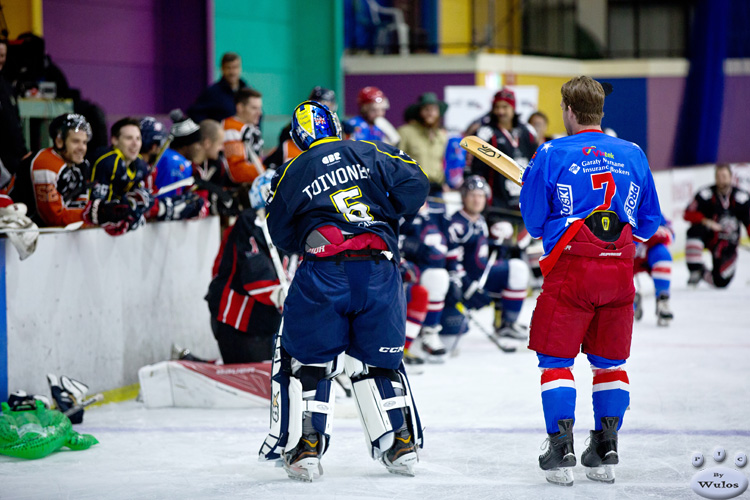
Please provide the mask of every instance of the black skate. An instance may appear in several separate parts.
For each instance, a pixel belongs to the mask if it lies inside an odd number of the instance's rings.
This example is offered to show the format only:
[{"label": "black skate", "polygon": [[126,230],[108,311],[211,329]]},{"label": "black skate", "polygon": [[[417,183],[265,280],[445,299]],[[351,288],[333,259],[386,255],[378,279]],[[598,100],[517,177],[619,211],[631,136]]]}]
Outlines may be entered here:
[{"label": "black skate", "polygon": [[669,304],[669,296],[665,291],[659,294],[657,299],[656,304],[657,326],[669,326],[670,321],[673,319],[673,314],[670,309]]},{"label": "black skate", "polygon": [[689,276],[687,284],[692,287],[696,287],[703,278],[703,274],[704,274],[703,270],[691,270]]},{"label": "black skate", "polygon": [[545,471],[546,478],[548,482],[564,486],[573,486],[573,477],[571,468],[576,465],[576,459],[574,451],[573,430],[574,419],[563,419],[558,421],[559,432],[550,434],[545,442],[547,450],[544,454],[539,457],[539,464],[541,469]]},{"label": "black skate", "polygon": [[590,440],[587,448],[582,455],[581,462],[586,468],[586,476],[591,480],[608,483],[614,483],[615,479],[614,470],[614,465],[619,464],[619,459],[617,449],[617,429],[619,421],[619,417],[601,417],[602,430],[596,431],[590,431]]},{"label": "black skate", "polygon": [[414,476],[413,467],[418,461],[417,449],[413,437],[407,427],[395,432],[394,439],[394,443],[381,457],[381,461],[390,473],[409,476]]},{"label": "black skate", "polygon": [[284,459],[283,466],[287,473],[289,478],[301,481],[310,482],[319,477],[324,473],[320,464],[320,457],[318,451],[320,447],[320,440],[318,434],[303,434],[297,446],[290,451],[284,454]]}]

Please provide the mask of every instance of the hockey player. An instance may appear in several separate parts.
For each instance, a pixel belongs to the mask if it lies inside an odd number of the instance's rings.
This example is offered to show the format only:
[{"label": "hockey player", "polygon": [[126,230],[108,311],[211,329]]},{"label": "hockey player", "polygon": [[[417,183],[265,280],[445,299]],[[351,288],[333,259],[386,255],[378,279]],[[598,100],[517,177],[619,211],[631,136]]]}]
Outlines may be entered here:
[{"label": "hockey player", "polygon": [[[732,173],[728,164],[718,164],[715,171],[715,184],[700,190],[685,211],[684,219],[692,223],[687,233],[686,252],[686,261],[690,272],[688,284],[697,285],[702,279],[716,287],[721,288],[728,286],[734,276],[736,266],[741,224],[750,234],[750,194],[732,185]],[[702,259],[702,253],[705,247],[712,253],[712,271],[706,271]]]},{"label": "hockey player", "polygon": [[404,258],[415,265],[420,284],[428,291],[428,309],[419,335],[409,353],[421,357],[423,352],[429,362],[444,362],[447,351],[439,335],[442,328],[440,322],[449,285],[449,276],[446,266],[448,243],[445,231],[447,224],[444,208],[433,202],[426,202],[411,222],[404,222],[402,226],[401,247]]},{"label": "hockey player", "polygon": [[[638,242],[636,248],[636,256],[634,262],[634,273],[645,272],[649,274],[653,280],[656,300],[657,326],[668,326],[673,317],[669,304],[672,262],[672,257],[668,247],[674,238],[671,226],[662,214],[659,228],[651,238],[645,242]],[[640,320],[643,314],[642,303],[642,295],[637,290],[634,303],[635,319]]]},{"label": "hockey player", "polygon": [[459,302],[468,309],[480,309],[494,300],[496,309],[500,311],[502,321],[494,334],[496,343],[504,350],[514,351],[513,341],[507,339],[526,339],[526,328],[518,325],[517,321],[527,290],[530,271],[527,264],[522,260],[513,258],[506,260],[494,259],[495,263],[487,262],[490,256],[487,225],[482,215],[489,195],[489,186],[481,176],[472,175],[465,180],[460,189],[463,208],[452,215],[448,232],[450,249],[448,253],[447,267],[451,275],[452,291],[448,293],[441,321],[443,336],[465,334],[466,326],[462,312],[456,307]]},{"label": "hockey player", "polygon": [[361,88],[356,99],[360,114],[348,120],[348,126],[353,130],[349,138],[353,140],[361,140],[389,142],[386,132],[379,127],[376,123],[379,119],[384,119],[386,111],[390,108],[388,99],[380,89],[372,86]]},{"label": "hockey player", "polygon": [[90,225],[99,225],[112,236],[122,234],[137,220],[127,200],[89,200],[86,180],[89,176],[89,166],[85,159],[88,142],[91,136],[91,127],[84,117],[78,114],[64,114],[55,118],[48,128],[54,146],[39,151],[19,172],[11,195],[14,201],[27,204],[28,216],[41,225],[50,226],[62,226],[82,221]]},{"label": "hockey player", "polygon": [[547,142],[538,149],[524,173],[520,206],[527,229],[533,237],[542,237],[545,253],[540,261],[544,282],[531,322],[529,348],[537,352],[541,376],[542,402],[548,437],[548,449],[538,460],[549,482],[564,485],[573,485],[572,467],[577,463],[573,447],[573,429],[576,394],[572,371],[575,356],[582,351],[586,353],[594,374],[593,383],[594,428],[589,445],[580,457],[589,479],[607,482],[614,482],[614,464],[618,463],[617,434],[629,403],[629,386],[624,364],[629,355],[632,332],[634,288],[633,279],[634,240],[647,241],[659,228],[660,212],[658,198],[645,154],[636,144],[605,135],[601,129],[605,91],[600,83],[584,75],[566,82],[561,89],[563,122],[569,136]]},{"label": "hockey player", "polygon": [[244,210],[238,217],[236,223],[228,233],[216,258],[215,273],[206,297],[211,314],[211,325],[214,336],[217,340],[224,364],[257,362],[271,359],[273,338],[278,330],[281,320],[280,310],[283,303],[283,295],[261,226],[262,222],[259,218],[264,216],[265,199],[270,191],[270,184],[274,171],[268,171],[254,180],[250,192],[250,202],[252,209]]},{"label": "hockey player", "polygon": [[343,368],[350,378],[371,457],[380,461],[392,473],[411,475],[422,443],[421,427],[402,361],[405,336],[405,300],[397,263],[400,259],[397,243],[399,217],[412,218],[426,198],[429,181],[416,163],[401,151],[378,142],[342,141],[339,120],[326,106],[307,100],[295,108],[292,120],[292,137],[303,153],[279,169],[273,180],[267,220],[273,242],[282,250],[305,254],[286,297],[280,346],[282,371],[274,376],[281,381],[279,392],[272,395],[272,431],[260,451],[261,457],[271,460],[281,459],[290,478],[310,481],[323,472],[319,462],[328,447],[333,406],[331,381]]}]

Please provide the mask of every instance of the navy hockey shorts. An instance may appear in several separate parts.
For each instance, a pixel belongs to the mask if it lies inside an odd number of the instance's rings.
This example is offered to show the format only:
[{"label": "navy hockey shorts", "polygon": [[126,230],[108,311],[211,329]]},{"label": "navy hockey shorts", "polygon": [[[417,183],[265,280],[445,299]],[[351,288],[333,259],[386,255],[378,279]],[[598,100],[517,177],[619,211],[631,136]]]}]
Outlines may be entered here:
[{"label": "navy hockey shorts", "polygon": [[289,354],[303,364],[324,363],[332,360],[342,351],[367,364],[384,368],[397,369],[401,363],[405,340],[406,303],[400,274],[396,265],[390,260],[373,261],[363,260],[338,262],[304,260],[297,271],[284,304],[282,345]]}]

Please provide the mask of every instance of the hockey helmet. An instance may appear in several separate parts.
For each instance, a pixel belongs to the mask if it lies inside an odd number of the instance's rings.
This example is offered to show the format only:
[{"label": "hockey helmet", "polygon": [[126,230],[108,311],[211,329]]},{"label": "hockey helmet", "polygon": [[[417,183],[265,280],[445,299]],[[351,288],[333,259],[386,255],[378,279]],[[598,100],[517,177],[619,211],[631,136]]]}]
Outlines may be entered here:
[{"label": "hockey helmet", "polygon": [[256,210],[265,207],[271,190],[271,182],[276,172],[276,170],[268,169],[254,180],[249,191],[249,199],[251,207]]},{"label": "hockey helmet", "polygon": [[478,190],[482,190],[487,198],[491,197],[490,196],[490,189],[488,184],[484,178],[478,175],[471,175],[465,179],[463,183],[460,188],[461,197],[465,197],[470,191]]},{"label": "hockey helmet", "polygon": [[142,138],[142,142],[141,153],[144,153],[151,149],[152,145],[157,144],[160,148],[166,138],[166,131],[164,125],[153,117],[147,116],[140,121],[140,127]]},{"label": "hockey helmet", "polygon": [[87,141],[90,141],[92,137],[92,130],[90,125],[84,116],[76,113],[70,113],[61,115],[53,119],[49,126],[49,135],[53,142],[58,137],[62,138],[64,141],[67,136],[68,131],[78,132],[79,131],[84,131],[87,136]]},{"label": "hockey helmet", "polygon": [[315,86],[312,90],[308,98],[308,100],[314,101],[322,103],[331,103],[332,106],[329,106],[329,108],[332,112],[336,111],[337,102],[336,95],[334,91],[320,86]]},{"label": "hockey helmet", "polygon": [[361,89],[358,94],[357,99],[357,103],[360,108],[364,105],[372,103],[381,104],[387,109],[389,106],[389,101],[383,92],[378,88],[373,86],[369,86]]},{"label": "hockey helmet", "polygon": [[297,147],[302,151],[308,150],[314,142],[329,137],[336,137],[341,138],[342,134],[341,130],[341,126],[337,115],[329,110],[327,106],[315,101],[305,101],[296,107],[293,113],[290,135]]}]

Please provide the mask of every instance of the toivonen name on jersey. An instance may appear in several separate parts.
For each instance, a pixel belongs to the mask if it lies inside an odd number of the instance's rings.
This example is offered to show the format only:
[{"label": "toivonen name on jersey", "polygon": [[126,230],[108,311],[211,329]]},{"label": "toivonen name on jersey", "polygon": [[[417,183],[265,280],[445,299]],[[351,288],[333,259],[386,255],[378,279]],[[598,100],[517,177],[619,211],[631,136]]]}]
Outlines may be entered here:
[{"label": "toivonen name on jersey", "polygon": [[[336,186],[352,181],[371,178],[369,168],[357,164],[355,165],[349,165],[340,167],[330,172],[326,172],[318,177],[301,190],[311,199],[317,195],[327,191]],[[327,157],[323,159],[328,161],[323,163],[330,164],[330,159]]]}]

